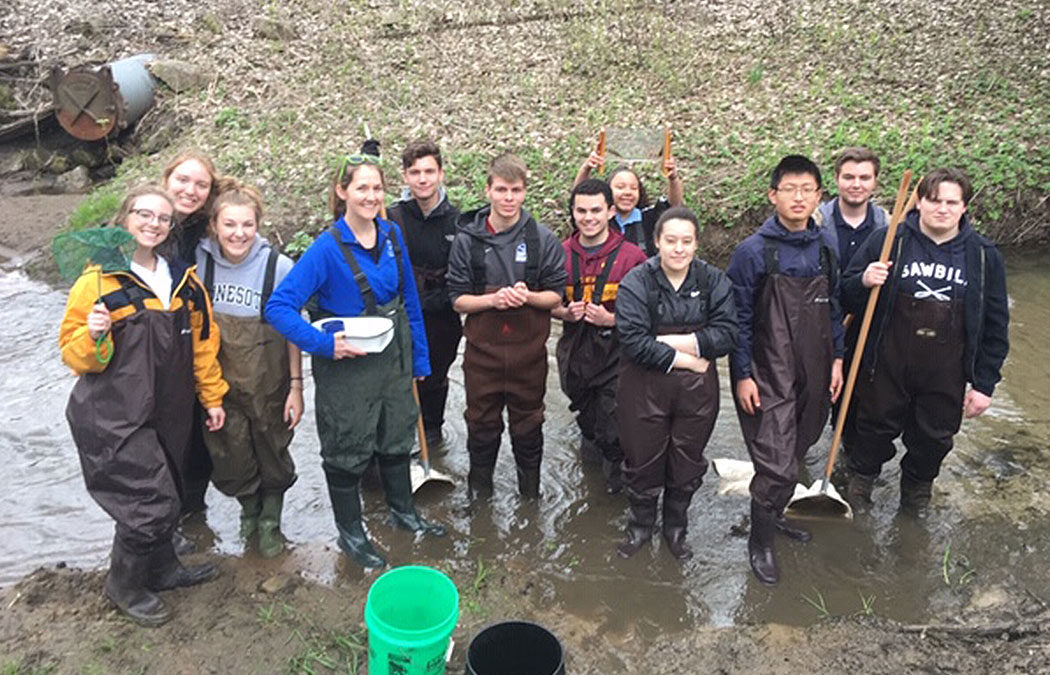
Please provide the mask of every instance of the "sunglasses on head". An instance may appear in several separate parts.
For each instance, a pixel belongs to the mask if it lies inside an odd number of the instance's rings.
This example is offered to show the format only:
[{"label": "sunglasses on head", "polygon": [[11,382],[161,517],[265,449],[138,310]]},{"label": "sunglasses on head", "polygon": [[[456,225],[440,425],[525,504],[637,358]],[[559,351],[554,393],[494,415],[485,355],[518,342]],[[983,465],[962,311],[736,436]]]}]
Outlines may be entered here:
[{"label": "sunglasses on head", "polygon": [[341,183],[348,166],[358,166],[368,164],[379,166],[380,162],[380,158],[376,156],[367,154],[351,154],[343,157],[338,175],[337,182]]}]

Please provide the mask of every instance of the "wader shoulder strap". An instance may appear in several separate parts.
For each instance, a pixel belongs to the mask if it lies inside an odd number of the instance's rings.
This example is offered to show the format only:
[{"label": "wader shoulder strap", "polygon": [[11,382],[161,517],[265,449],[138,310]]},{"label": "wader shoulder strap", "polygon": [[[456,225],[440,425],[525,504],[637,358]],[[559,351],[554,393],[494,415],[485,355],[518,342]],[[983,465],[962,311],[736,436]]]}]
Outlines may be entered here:
[{"label": "wader shoulder strap", "polygon": [[137,311],[141,311],[145,308],[144,300],[154,295],[129,277],[119,276],[121,287],[104,295],[100,299],[111,312],[129,305],[133,305]]},{"label": "wader shoulder strap", "polygon": [[592,298],[593,304],[601,304],[604,294],[604,290],[623,244],[623,241],[609,254],[604,263],[602,269],[595,282],[594,291]]},{"label": "wader shoulder strap", "polygon": [[180,290],[178,295],[184,299],[183,310],[185,314],[185,319],[188,323],[189,317],[189,305],[192,303],[202,315],[201,341],[206,340],[210,337],[210,313],[208,310],[208,303],[205,288],[195,281],[190,277]]},{"label": "wader shoulder strap", "polygon": [[[260,321],[266,324],[265,309],[269,299],[273,292],[275,283],[276,268],[280,253],[275,249],[271,248],[267,262],[262,293],[260,299]],[[211,289],[208,279],[208,270],[206,269],[206,277],[205,284],[208,290],[211,294]],[[210,255],[207,262],[212,263]]]},{"label": "wader shoulder strap", "polygon": [[829,294],[834,292],[835,285],[837,281],[838,273],[838,268],[837,257],[828,244],[822,244],[820,254],[820,265],[822,270],[827,276],[829,285],[828,290]]},{"label": "wader shoulder strap", "polygon": [[780,270],[779,265],[779,250],[774,242],[767,238],[763,238],[764,246],[763,251],[764,263],[764,267],[766,275],[770,275],[779,274]]},{"label": "wader shoulder strap", "polygon": [[205,251],[205,266],[203,282],[209,297],[214,297],[214,274],[215,264],[213,256],[210,252]]},{"label": "wader shoulder strap", "polygon": [[398,276],[398,297],[404,299],[404,280],[403,257],[401,244],[399,239],[395,230],[391,229],[390,234],[391,236],[392,246],[397,266]]},{"label": "wader shoulder strap", "polygon": [[329,231],[338,243],[346,261],[351,270],[365,305],[365,314],[374,316],[377,312],[377,306],[375,296],[371,286],[349,244],[343,240],[340,231],[333,225]]},{"label": "wader shoulder strap", "polygon": [[582,300],[583,296],[581,265],[581,258],[577,250],[573,249],[572,254],[573,282],[573,294],[572,301],[576,302]]},{"label": "wader shoulder strap", "polygon": [[474,294],[484,294],[487,283],[487,275],[484,261],[485,249],[485,245],[483,241],[477,238],[472,237],[471,242],[470,255],[471,275],[473,282],[473,286]]},{"label": "wader shoulder strap", "polygon": [[654,274],[650,274],[648,282],[647,305],[650,315],[650,330],[655,334],[660,321],[661,313],[660,289],[659,284]]},{"label": "wader shoulder strap", "polygon": [[525,225],[524,239],[526,246],[526,264],[524,274],[524,280],[528,289],[537,290],[539,283],[540,253],[540,245],[538,227],[535,221],[531,219]]}]

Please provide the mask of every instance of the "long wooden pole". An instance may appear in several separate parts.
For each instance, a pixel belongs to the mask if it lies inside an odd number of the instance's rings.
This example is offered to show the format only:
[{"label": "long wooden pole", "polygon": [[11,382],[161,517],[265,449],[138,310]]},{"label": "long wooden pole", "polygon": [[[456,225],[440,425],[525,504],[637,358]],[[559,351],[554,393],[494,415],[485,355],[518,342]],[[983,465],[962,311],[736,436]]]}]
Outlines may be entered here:
[{"label": "long wooden pole", "polygon": [[[877,285],[871,288],[860,328],[843,395],[836,424],[829,457],[820,491],[821,495],[826,493],[837,457],[853,391],[858,377],[859,369],[881,287]],[[893,212],[880,255],[879,261],[884,263],[889,260],[895,237],[899,224],[917,201],[917,190],[912,192],[910,198],[907,197],[912,177],[912,171],[906,169],[897,196]]]}]

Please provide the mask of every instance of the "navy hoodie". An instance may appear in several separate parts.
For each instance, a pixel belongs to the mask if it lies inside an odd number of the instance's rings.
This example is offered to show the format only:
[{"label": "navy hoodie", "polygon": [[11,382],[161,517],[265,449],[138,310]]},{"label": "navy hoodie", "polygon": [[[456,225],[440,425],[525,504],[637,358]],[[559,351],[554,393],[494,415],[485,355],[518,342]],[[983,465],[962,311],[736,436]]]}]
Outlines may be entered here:
[{"label": "navy hoodie", "polygon": [[763,223],[757,231],[745,239],[734,251],[727,272],[732,282],[740,330],[737,346],[732,356],[733,373],[737,380],[753,377],[752,369],[755,304],[766,279],[764,248],[767,242],[773,243],[778,251],[780,274],[791,277],[810,277],[827,273],[821,269],[821,248],[830,248],[833,269],[831,276],[834,282],[830,290],[830,306],[835,358],[841,358],[844,353],[844,331],[842,325],[842,313],[839,301],[836,242],[823,227],[817,226],[812,218],[805,230],[793,232],[784,227],[775,214]]}]

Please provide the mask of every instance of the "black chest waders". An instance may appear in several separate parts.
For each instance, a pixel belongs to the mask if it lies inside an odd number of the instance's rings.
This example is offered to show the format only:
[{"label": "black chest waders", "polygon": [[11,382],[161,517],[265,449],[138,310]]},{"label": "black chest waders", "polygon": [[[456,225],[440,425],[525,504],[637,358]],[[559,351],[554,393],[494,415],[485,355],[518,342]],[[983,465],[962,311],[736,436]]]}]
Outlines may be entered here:
[{"label": "black chest waders", "polygon": [[[624,454],[624,478],[630,509],[626,539],[617,549],[625,558],[637,552],[651,537],[656,518],[659,496],[663,494],[663,535],[673,555],[683,562],[692,556],[692,551],[685,543],[688,507],[707,470],[708,463],[703,453],[713,431],[719,410],[719,384],[716,366],[713,361],[704,373],[673,369],[669,372],[646,368],[624,358],[621,362],[617,400],[620,436]],[[650,282],[650,291],[647,299],[654,336],[697,332],[704,327],[704,323],[670,324],[656,283]],[[706,272],[700,271],[700,290],[695,301],[701,305],[699,316],[707,316],[710,290]]]},{"label": "black chest waders", "polygon": [[[464,334],[467,339],[463,364],[467,406],[464,416],[467,424],[470,465],[468,480],[472,494],[491,494],[492,478],[503,429],[502,410],[506,407],[520,493],[526,496],[537,496],[543,447],[542,428],[547,369],[546,341],[550,330],[550,313],[527,305],[516,309],[484,311],[468,315],[464,327]],[[539,284],[540,240],[536,223],[529,219],[524,228],[526,255],[524,281],[530,290],[536,290]],[[495,291],[498,287],[488,285],[485,261],[485,243],[475,238],[471,246],[471,274],[476,295]]]},{"label": "black chest waders", "polygon": [[858,473],[871,476],[879,474],[883,464],[895,456],[894,439],[900,436],[906,449],[901,465],[902,482],[906,476],[916,481],[931,482],[937,477],[943,459],[953,447],[953,437],[960,430],[966,382],[964,361],[966,340],[964,300],[960,299],[945,301],[915,298],[902,293],[897,295],[880,346],[878,364],[873,373],[863,373],[857,384],[855,421],[850,446],[849,467]]},{"label": "black chest waders", "polygon": [[[213,461],[212,479],[216,487],[227,496],[247,497],[261,493],[283,493],[296,481],[294,462],[288,450],[293,434],[284,418],[284,407],[290,390],[288,344],[284,337],[265,320],[265,307],[274,288],[278,251],[271,249],[265,270],[263,289],[259,297],[259,316],[233,316],[216,313],[214,318],[221,328],[221,345],[219,356],[224,378],[231,387],[224,400],[226,423],[218,432],[205,432],[204,439]],[[208,253],[205,262],[204,284],[209,293],[214,294],[214,259]]]},{"label": "black chest waders", "polygon": [[80,376],[73,389],[65,412],[79,455],[86,486],[93,499],[116,521],[116,538],[125,550],[145,555],[164,541],[170,542],[179,515],[181,496],[180,478],[186,455],[192,409],[195,404],[193,335],[188,302],[203,302],[202,291],[185,283],[179,292],[184,304],[175,311],[148,310],[143,302],[154,295],[129,277],[121,276],[121,289],[106,294],[101,299],[110,311],[133,305],[136,311],[113,325],[114,356],[103,372]]},{"label": "black chest waders", "polygon": [[[563,322],[563,332],[557,343],[556,354],[560,386],[570,401],[569,410],[576,413],[576,421],[582,435],[581,452],[585,453],[584,461],[588,461],[587,448],[596,447],[600,452],[609,494],[619,492],[622,488],[620,465],[623,459],[617,427],[616,406],[616,387],[619,364],[619,345],[614,327],[597,327],[582,320],[574,322]],[[602,304],[606,286],[622,247],[622,242],[601,263],[601,267],[588,294],[585,289],[582,258],[577,251],[572,250],[572,301],[586,300],[594,304]]]},{"label": "black chest waders", "polygon": [[744,412],[733,394],[743,435],[756,472],[750,488],[752,498],[762,506],[780,514],[789,501],[798,480],[799,464],[808,450],[819,438],[827,421],[830,408],[830,381],[835,341],[831,324],[831,291],[834,287],[837,265],[829,246],[821,244],[820,274],[806,277],[781,275],[776,244],[767,240],[764,251],[766,276],[754,308],[753,353],[752,371],[759,390],[761,407],[753,416]]}]

